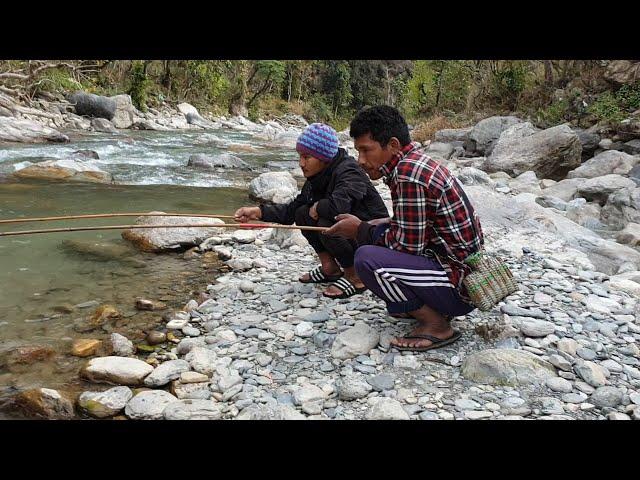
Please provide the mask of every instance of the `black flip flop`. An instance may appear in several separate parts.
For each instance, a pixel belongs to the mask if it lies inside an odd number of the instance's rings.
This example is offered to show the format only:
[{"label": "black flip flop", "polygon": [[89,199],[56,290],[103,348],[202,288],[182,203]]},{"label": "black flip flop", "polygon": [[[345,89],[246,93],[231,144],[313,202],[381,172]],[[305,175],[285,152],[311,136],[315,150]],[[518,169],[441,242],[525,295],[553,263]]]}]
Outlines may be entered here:
[{"label": "black flip flop", "polygon": [[426,339],[431,341],[433,343],[431,345],[424,347],[404,347],[395,345],[391,345],[391,347],[403,351],[415,351],[420,352],[439,348],[453,343],[461,337],[461,333],[455,330],[454,333],[450,338],[446,339],[441,339],[428,334],[422,335],[418,334],[412,335],[409,334],[402,337],[404,339]]},{"label": "black flip flop", "polygon": [[361,287],[357,287],[345,278],[341,278],[330,285],[337,288],[343,292],[342,294],[338,295],[328,295],[323,291],[323,295],[328,298],[335,299],[344,299],[363,292],[367,290],[366,286]]},{"label": "black flip flop", "polygon": [[330,283],[342,278],[343,274],[342,272],[337,275],[326,275],[322,270],[322,266],[318,266],[308,272],[309,276],[309,280],[299,280],[299,282],[304,283]]}]

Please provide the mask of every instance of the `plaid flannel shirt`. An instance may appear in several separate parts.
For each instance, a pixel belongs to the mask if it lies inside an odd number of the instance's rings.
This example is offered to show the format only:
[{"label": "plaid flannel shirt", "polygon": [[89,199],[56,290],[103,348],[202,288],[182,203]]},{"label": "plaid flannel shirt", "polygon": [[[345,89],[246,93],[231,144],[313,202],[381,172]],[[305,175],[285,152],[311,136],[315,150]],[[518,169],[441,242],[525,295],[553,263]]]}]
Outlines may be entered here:
[{"label": "plaid flannel shirt", "polygon": [[375,243],[397,251],[434,257],[441,263],[451,282],[465,298],[467,293],[462,284],[465,275],[471,271],[463,262],[467,256],[479,250],[484,240],[479,220],[474,212],[476,231],[473,227],[471,217],[461,194],[461,186],[447,168],[427,156],[416,142],[412,142],[403,148],[401,152],[380,168],[391,191],[394,214],[392,221],[374,233]]}]

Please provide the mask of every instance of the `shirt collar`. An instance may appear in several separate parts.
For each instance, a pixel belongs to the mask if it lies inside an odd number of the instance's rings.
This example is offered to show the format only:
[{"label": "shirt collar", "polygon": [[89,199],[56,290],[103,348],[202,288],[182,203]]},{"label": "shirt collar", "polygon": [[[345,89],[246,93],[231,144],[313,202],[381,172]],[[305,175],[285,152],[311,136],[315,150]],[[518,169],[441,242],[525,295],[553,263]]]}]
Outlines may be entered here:
[{"label": "shirt collar", "polygon": [[380,167],[379,166],[379,170],[385,177],[389,177],[397,165],[399,161],[414,150],[420,147],[420,143],[413,141],[406,145],[396,154],[387,162]]}]

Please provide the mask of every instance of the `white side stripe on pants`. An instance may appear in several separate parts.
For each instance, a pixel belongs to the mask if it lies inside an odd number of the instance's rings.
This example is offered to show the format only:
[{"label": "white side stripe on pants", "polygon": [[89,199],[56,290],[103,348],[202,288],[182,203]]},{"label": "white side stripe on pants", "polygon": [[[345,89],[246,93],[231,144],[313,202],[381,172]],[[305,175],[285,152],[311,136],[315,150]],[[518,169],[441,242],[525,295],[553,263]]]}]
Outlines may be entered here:
[{"label": "white side stripe on pants", "polygon": [[396,280],[391,277],[391,279],[389,275],[382,267],[374,272],[376,279],[381,287],[383,291],[391,301],[399,302],[408,300],[400,288],[389,280]]}]

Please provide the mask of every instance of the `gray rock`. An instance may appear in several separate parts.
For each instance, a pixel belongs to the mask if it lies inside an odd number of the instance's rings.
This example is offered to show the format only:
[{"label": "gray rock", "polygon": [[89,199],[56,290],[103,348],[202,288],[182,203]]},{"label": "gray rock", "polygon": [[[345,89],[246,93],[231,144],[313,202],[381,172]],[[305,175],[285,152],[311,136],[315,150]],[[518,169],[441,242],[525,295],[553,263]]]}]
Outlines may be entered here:
[{"label": "gray rock", "polygon": [[367,411],[366,418],[368,420],[409,420],[410,418],[398,401],[390,398],[381,398]]},{"label": "gray rock", "polygon": [[85,116],[103,118],[111,121],[115,115],[117,106],[116,101],[112,98],[101,96],[80,91],[78,91],[67,96],[67,100],[74,106],[75,113],[81,116]]},{"label": "gray rock", "polygon": [[110,121],[106,119],[102,118],[95,118],[91,120],[91,125],[94,130],[98,132],[109,133],[117,133],[118,131]]},{"label": "gray rock", "polygon": [[345,360],[363,354],[368,354],[370,350],[377,346],[379,339],[379,335],[377,331],[373,329],[363,322],[357,322],[355,326],[337,335],[333,343],[331,353],[334,358]]},{"label": "gray rock", "polygon": [[69,142],[69,137],[52,128],[47,127],[35,121],[20,119],[12,117],[0,116],[0,142],[42,143],[53,142],[60,143]]},{"label": "gray rock", "polygon": [[132,356],[135,352],[135,348],[132,342],[124,336],[120,334],[116,333],[112,333],[110,337],[111,345],[112,343],[113,354],[117,356]]},{"label": "gray rock", "polygon": [[577,135],[566,125],[561,125],[531,134],[531,124],[524,123],[512,126],[502,133],[491,154],[483,165],[483,169],[488,172],[504,171],[510,174],[518,175],[527,171],[534,171],[541,178],[547,178],[555,180],[562,180],[568,171],[580,165],[582,147]]},{"label": "gray rock", "polygon": [[364,380],[366,379],[359,375],[348,375],[339,379],[336,383],[336,389],[338,396],[341,400],[350,401],[365,397],[372,390],[372,386]]},{"label": "gray rock", "polygon": [[549,388],[555,392],[568,393],[572,392],[572,385],[569,381],[562,378],[557,377],[553,377],[546,380],[546,384]]},{"label": "gray rock", "polygon": [[376,391],[380,391],[389,390],[393,389],[395,384],[395,376],[388,374],[381,374],[371,377],[367,377],[367,381]]},{"label": "gray rock", "polygon": [[240,169],[249,169],[250,167],[247,163],[238,157],[227,153],[223,153],[217,155],[195,154],[190,156],[188,161],[187,166],[209,169],[225,168]]},{"label": "gray rock", "polygon": [[305,384],[293,393],[294,403],[299,406],[308,403],[310,403],[325,399],[326,395],[320,388],[312,384]]},{"label": "gray rock", "polygon": [[263,174],[252,180],[249,186],[249,195],[253,200],[270,202],[278,204],[287,203],[295,197],[298,191],[297,182],[289,172],[269,172]]},{"label": "gray rock", "polygon": [[464,167],[458,172],[457,178],[465,185],[479,185],[494,186],[495,182],[491,179],[487,173],[481,170],[471,167]]},{"label": "gray rock", "polygon": [[176,397],[163,390],[142,391],[134,396],[127,404],[125,408],[125,414],[128,418],[138,420],[158,420],[164,418],[164,411],[167,406],[172,403],[178,401]]},{"label": "gray rock", "polygon": [[623,176],[615,174],[609,174],[602,176],[589,179],[578,188],[578,194],[588,200],[592,200],[604,205],[607,201],[610,194],[626,188],[631,190],[636,188],[635,182]]},{"label": "gray rock", "polygon": [[211,400],[193,399],[186,399],[168,404],[164,410],[164,418],[167,420],[216,420],[222,417],[221,407]]},{"label": "gray rock", "polygon": [[523,334],[529,337],[544,337],[551,334],[555,332],[555,326],[553,323],[546,321],[533,319],[523,321],[521,327],[520,327]]},{"label": "gray rock", "polygon": [[189,363],[184,360],[171,360],[163,363],[153,370],[153,372],[144,379],[144,385],[151,387],[159,387],[167,384],[171,381],[180,378],[181,373],[189,371],[190,367]]},{"label": "gray rock", "polygon": [[94,358],[89,360],[81,372],[81,376],[90,381],[98,383],[110,383],[120,385],[138,386],[142,384],[145,377],[153,371],[153,367],[145,362],[134,358],[129,358],[113,356]]},{"label": "gray rock", "polygon": [[530,317],[544,320],[547,316],[540,309],[536,308],[526,309],[515,305],[510,303],[507,303],[500,308],[501,312],[511,316],[515,316]]},{"label": "gray rock", "polygon": [[116,415],[122,410],[133,396],[131,389],[124,386],[112,388],[102,392],[83,392],[78,399],[78,406],[90,415],[97,418],[104,418]]},{"label": "gray rock", "polygon": [[215,370],[216,366],[217,356],[215,352],[207,348],[197,346],[192,348],[186,356],[185,359],[193,370],[204,375],[211,376]]},{"label": "gray rock", "polygon": [[618,406],[622,403],[623,397],[623,392],[619,389],[614,387],[606,386],[601,387],[597,388],[590,398],[590,402],[595,405],[599,407],[607,407],[614,408]]},{"label": "gray rock", "polygon": [[630,172],[633,167],[640,161],[640,157],[635,157],[619,151],[613,150],[609,150],[599,154],[582,164],[577,168],[567,173],[567,178],[594,178],[612,174],[625,175]]},{"label": "gray rock", "polygon": [[206,343],[204,337],[197,337],[195,338],[185,338],[181,340],[177,347],[177,353],[180,355],[185,355],[189,353],[193,348],[198,347],[204,347]]},{"label": "gray rock", "polygon": [[606,382],[606,378],[604,372],[600,366],[590,361],[584,361],[574,367],[576,372],[585,382],[594,387],[600,387],[604,386]]},{"label": "gray rock", "polygon": [[523,121],[516,117],[507,117],[495,116],[484,119],[474,126],[469,133],[469,142],[465,145],[465,149],[471,152],[476,152],[480,154],[489,155],[493,149],[493,146],[504,130],[517,123],[521,123]]},{"label": "gray rock", "polygon": [[274,405],[265,405],[253,405],[244,409],[236,418],[238,420],[304,420],[306,417],[294,408],[288,405],[282,405],[278,404]]},{"label": "gray rock", "polygon": [[545,382],[547,378],[556,376],[553,366],[530,353],[520,350],[489,349],[472,354],[466,357],[462,366],[462,375],[467,379],[481,383],[508,385],[538,384]]}]

